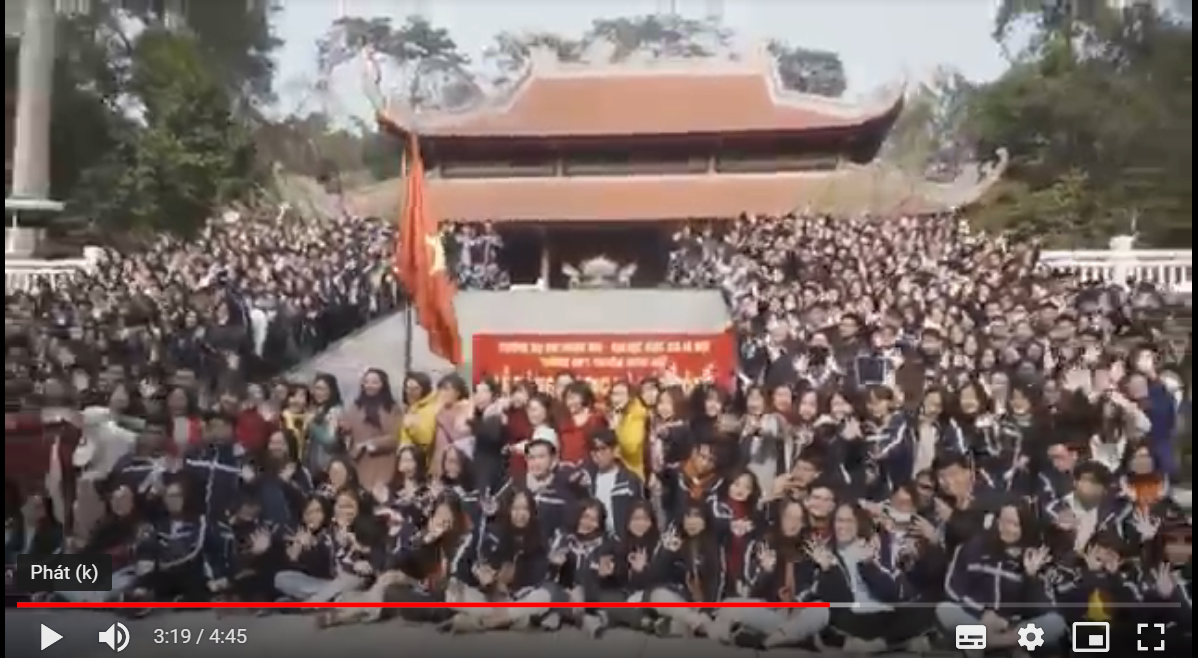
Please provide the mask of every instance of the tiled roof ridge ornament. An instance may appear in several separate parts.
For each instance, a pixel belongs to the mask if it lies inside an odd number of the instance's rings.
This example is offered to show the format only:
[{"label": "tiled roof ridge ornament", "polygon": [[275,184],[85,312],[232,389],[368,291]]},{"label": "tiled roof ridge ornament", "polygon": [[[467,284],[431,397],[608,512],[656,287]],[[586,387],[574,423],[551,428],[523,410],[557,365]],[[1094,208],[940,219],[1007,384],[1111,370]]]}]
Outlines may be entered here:
[{"label": "tiled roof ridge ornament", "polygon": [[631,281],[637,270],[637,264],[633,262],[622,266],[605,255],[599,255],[581,262],[577,266],[563,263],[561,271],[568,278],[568,287],[572,289],[603,289],[626,288],[631,287]]}]

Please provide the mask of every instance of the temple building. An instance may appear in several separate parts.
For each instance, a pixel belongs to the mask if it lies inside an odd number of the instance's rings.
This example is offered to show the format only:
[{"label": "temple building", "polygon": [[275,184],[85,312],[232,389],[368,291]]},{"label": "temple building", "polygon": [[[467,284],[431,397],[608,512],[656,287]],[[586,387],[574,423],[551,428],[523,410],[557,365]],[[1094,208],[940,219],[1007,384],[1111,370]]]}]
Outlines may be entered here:
[{"label": "temple building", "polygon": [[[903,107],[905,85],[895,84],[860,104],[785,90],[768,53],[763,50],[749,56],[674,60],[654,60],[615,64],[565,63],[546,53],[535,53],[523,75],[508,90],[468,109],[417,116],[429,178],[430,208],[444,221],[492,221],[505,240],[513,279],[518,283],[555,280],[559,267],[599,255],[640,265],[638,277],[650,282],[664,273],[665,244],[683,221],[733,219],[747,214],[777,216],[802,211],[837,213],[931,213],[972,203],[1001,173],[1003,167],[973,168],[951,184],[915,179],[877,161],[877,154]],[[392,216],[400,206],[403,186],[393,180],[356,190],[349,200],[350,209],[361,215]]]}]

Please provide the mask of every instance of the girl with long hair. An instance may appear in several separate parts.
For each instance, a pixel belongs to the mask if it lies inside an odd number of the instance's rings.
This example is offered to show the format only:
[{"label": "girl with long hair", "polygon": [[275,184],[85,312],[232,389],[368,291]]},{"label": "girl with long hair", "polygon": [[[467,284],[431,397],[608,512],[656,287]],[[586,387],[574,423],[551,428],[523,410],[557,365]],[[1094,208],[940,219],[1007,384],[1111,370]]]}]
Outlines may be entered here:
[{"label": "girl with long hair", "polygon": [[358,396],[342,417],[342,422],[346,432],[346,444],[347,454],[354,463],[362,485],[369,491],[377,484],[388,482],[392,476],[397,448],[401,416],[399,407],[393,396],[388,375],[380,369],[370,369],[363,375]]},{"label": "girl with long hair", "polygon": [[663,533],[656,559],[656,567],[662,578],[648,596],[649,606],[659,618],[655,631],[662,636],[709,635],[714,620],[703,608],[653,607],[654,603],[703,603],[720,601],[727,575],[724,570],[725,561],[709,508],[700,502],[692,501],[684,507],[677,524]]},{"label": "girl with long hair", "polygon": [[[627,517],[627,524],[616,537],[597,548],[590,562],[580,575],[585,602],[622,602],[638,603],[646,601],[646,594],[657,585],[657,574],[653,567],[661,536],[654,521],[652,506],[646,501],[640,500],[633,503]],[[648,630],[651,618],[645,609],[614,608],[606,609],[588,610],[582,621],[583,630],[591,637],[596,637],[610,627],[621,627],[642,630]]]},{"label": "girl with long hair", "polygon": [[1064,636],[1068,629],[1065,619],[1055,610],[1046,571],[1052,557],[1050,551],[1040,543],[1042,533],[1031,510],[1017,504],[1007,504],[1000,507],[989,530],[958,547],[950,560],[945,589],[947,601],[936,606],[936,619],[943,629],[953,629],[959,625],[984,625],[989,629],[988,648],[1013,648],[1018,642],[1017,628],[1026,621],[1041,628],[1046,646],[1052,646]]},{"label": "girl with long hair", "polygon": [[342,401],[340,389],[336,378],[326,373],[318,373],[314,379],[310,388],[311,408],[312,413],[306,425],[306,433],[304,463],[311,474],[324,472],[333,456],[342,452],[344,448],[340,441],[338,433],[342,411]]},{"label": "girl with long hair", "polygon": [[493,630],[529,628],[551,612],[555,596],[552,589],[545,586],[550,574],[549,548],[537,518],[536,498],[529,490],[513,486],[506,491],[494,524],[481,531],[472,573],[450,586],[449,601],[454,602],[494,602],[500,606],[506,602],[545,604],[544,607],[496,608],[456,608],[454,616],[444,628],[456,633],[479,632]]},{"label": "girl with long hair", "polygon": [[337,568],[334,544],[330,530],[332,507],[327,499],[317,496],[310,496],[304,503],[298,524],[285,531],[282,538],[284,557],[283,568],[274,576],[275,589],[282,594],[285,600],[322,602],[331,600],[347,588],[347,578],[341,575]]},{"label": "girl with long hair", "polygon": [[[744,572],[742,593],[725,601],[790,603],[813,600],[818,572],[815,564],[806,552],[805,511],[800,502],[791,500],[780,504],[775,525],[747,547],[743,556]],[[713,639],[753,648],[765,649],[800,645],[813,638],[827,626],[829,618],[828,609],[779,609],[730,607],[719,609],[713,629]]]}]

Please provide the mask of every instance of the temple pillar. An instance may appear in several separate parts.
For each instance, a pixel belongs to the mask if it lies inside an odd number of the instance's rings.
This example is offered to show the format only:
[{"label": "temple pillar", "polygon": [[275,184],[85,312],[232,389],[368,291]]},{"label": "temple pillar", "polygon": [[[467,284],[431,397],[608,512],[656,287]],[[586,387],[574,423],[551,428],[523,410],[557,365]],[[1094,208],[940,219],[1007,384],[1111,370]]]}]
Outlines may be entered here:
[{"label": "temple pillar", "polygon": [[11,219],[6,229],[6,254],[10,256],[29,256],[37,247],[45,231],[21,226],[20,217],[38,213],[52,213],[61,210],[61,205],[50,200],[49,160],[51,107],[56,37],[56,3],[49,1],[26,1],[24,5],[18,60],[17,94],[11,194],[4,205]]},{"label": "temple pillar", "polygon": [[542,227],[537,228],[541,233],[541,246],[540,276],[538,283],[543,290],[547,290],[551,288],[550,284],[552,271],[551,265],[552,261],[551,243],[548,236],[548,232]]}]

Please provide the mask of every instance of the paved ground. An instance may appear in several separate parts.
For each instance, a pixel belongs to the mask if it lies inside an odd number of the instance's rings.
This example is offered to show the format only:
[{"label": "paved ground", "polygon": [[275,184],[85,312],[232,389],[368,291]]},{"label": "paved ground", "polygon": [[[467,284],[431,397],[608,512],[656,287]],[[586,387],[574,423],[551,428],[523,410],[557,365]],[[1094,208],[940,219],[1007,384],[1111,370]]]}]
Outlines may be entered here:
[{"label": "paved ground", "polygon": [[[208,611],[171,613],[134,621],[122,620],[107,612],[30,610],[7,610],[5,614],[5,654],[24,657],[38,652],[41,623],[62,635],[64,639],[40,653],[48,658],[100,658],[114,653],[98,641],[98,633],[118,621],[127,625],[131,641],[119,658],[188,658],[208,656],[223,658],[278,658],[313,655],[328,658],[399,658],[404,654],[426,658],[464,654],[498,658],[511,655],[521,658],[584,658],[591,655],[606,658],[665,658],[672,655],[688,658],[713,658],[730,655],[745,658],[755,656],[753,651],[725,647],[703,639],[660,639],[630,632],[614,632],[594,641],[571,629],[553,633],[523,633],[511,632],[463,636],[445,636],[428,627],[407,626],[397,622],[317,630],[310,615],[218,616]],[[202,643],[185,646],[154,644],[155,629],[191,629],[193,636],[203,630],[207,636],[214,630],[246,629],[247,642],[243,645]],[[770,655],[797,656],[799,651],[778,651]]]}]

